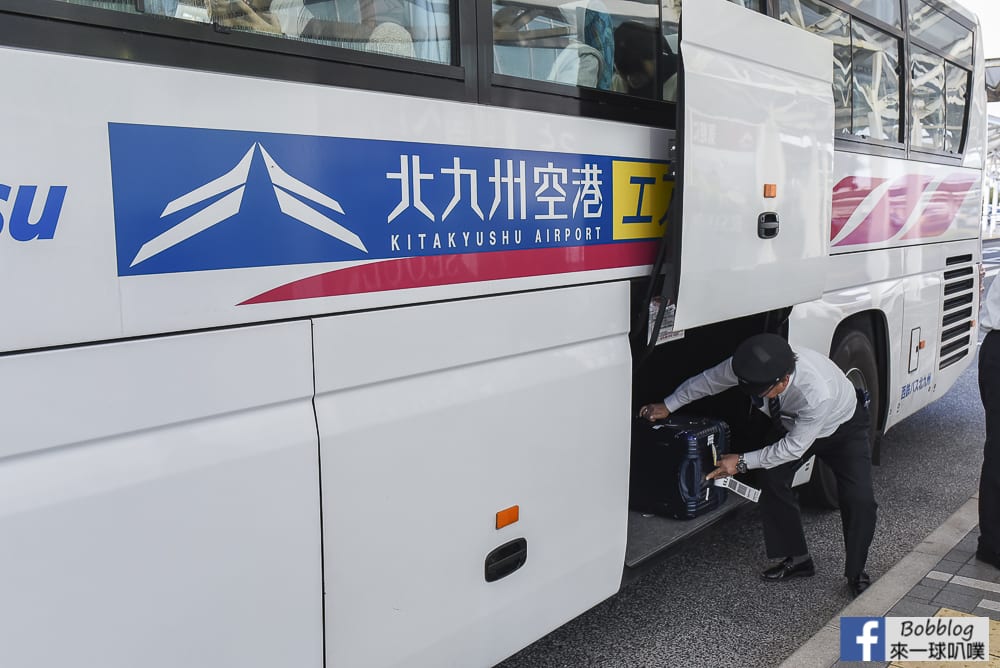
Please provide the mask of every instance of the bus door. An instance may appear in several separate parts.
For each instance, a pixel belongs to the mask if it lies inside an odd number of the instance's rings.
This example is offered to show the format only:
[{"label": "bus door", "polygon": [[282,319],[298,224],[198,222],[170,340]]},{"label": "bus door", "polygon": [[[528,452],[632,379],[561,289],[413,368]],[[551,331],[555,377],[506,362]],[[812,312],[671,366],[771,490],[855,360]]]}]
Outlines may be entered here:
[{"label": "bus door", "polygon": [[675,331],[816,299],[822,294],[831,214],[834,108],[832,93],[832,46],[830,41],[724,0],[701,0],[683,4],[680,47],[683,71],[681,106],[682,140],[681,198],[672,235],[674,268],[667,270],[676,281]]}]

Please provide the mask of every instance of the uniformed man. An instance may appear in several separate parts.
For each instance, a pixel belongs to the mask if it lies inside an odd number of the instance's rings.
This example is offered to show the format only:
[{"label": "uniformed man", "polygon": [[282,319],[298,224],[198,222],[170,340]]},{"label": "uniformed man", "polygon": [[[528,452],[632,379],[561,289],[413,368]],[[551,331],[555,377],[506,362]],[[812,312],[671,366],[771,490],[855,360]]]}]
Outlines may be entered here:
[{"label": "uniformed man", "polygon": [[979,351],[978,378],[981,397],[985,412],[986,437],[979,489],[979,523],[980,533],[976,555],[979,560],[1000,568],[1000,330],[1000,281],[995,278],[984,300],[980,322],[982,328],[987,332]]},{"label": "uniformed man", "polygon": [[871,581],[864,569],[875,528],[877,507],[872,486],[867,400],[827,356],[805,348],[792,349],[784,339],[771,333],[752,336],[739,346],[732,357],[682,383],[662,404],[649,404],[640,408],[640,416],[652,421],[665,418],[690,402],[737,386],[749,395],[755,406],[770,417],[784,435],[770,445],[748,453],[723,455],[708,480],[760,468],[761,493],[760,501],[767,556],[781,561],[761,573],[764,580],[777,581],[814,575],[815,568],[807,547],[796,496],[790,486],[799,464],[813,454],[826,463],[836,475],[846,552],[845,576],[854,597],[867,589]]}]

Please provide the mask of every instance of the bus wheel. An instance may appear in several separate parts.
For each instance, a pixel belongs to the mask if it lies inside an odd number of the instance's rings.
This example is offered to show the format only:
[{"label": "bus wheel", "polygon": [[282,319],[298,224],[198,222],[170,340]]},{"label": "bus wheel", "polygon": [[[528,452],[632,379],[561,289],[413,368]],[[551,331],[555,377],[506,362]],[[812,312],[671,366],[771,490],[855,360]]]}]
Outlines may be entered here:
[{"label": "bus wheel", "polygon": [[[875,351],[870,330],[866,327],[862,329],[852,329],[838,335],[834,343],[831,358],[845,373],[853,385],[868,392],[870,400],[869,410],[872,424],[869,436],[869,447],[873,448],[875,440],[877,417],[880,413],[881,400]],[[839,507],[835,476],[828,466],[817,458],[814,464],[814,468],[809,482],[801,488],[800,499],[804,504],[820,508],[833,509]]]}]

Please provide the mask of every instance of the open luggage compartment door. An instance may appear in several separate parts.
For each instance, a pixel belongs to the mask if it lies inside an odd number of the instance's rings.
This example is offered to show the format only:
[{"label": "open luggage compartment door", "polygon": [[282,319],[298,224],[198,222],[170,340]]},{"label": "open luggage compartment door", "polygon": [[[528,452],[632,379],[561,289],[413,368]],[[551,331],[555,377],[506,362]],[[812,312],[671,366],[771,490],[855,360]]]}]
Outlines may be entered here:
[{"label": "open luggage compartment door", "polygon": [[822,293],[831,215],[834,108],[832,89],[832,42],[724,0],[700,0],[683,3],[681,53],[683,64],[683,106],[681,191],[679,236],[674,232],[677,286],[675,331],[815,299]]}]

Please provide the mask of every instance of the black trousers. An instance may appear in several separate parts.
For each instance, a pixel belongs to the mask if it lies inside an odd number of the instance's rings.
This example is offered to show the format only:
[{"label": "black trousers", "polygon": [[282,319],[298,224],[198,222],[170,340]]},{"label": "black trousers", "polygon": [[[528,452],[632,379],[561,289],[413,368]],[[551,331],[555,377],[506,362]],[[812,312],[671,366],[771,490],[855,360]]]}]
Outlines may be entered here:
[{"label": "black trousers", "polygon": [[797,497],[791,486],[795,473],[802,463],[814,454],[831,468],[836,477],[846,554],[845,575],[850,578],[859,575],[864,569],[875,530],[877,506],[873,492],[869,438],[870,421],[867,409],[859,398],[854,415],[830,436],[816,440],[800,460],[762,470],[758,478],[763,489],[760,500],[766,550],[769,557],[776,558],[808,554]]},{"label": "black trousers", "polygon": [[994,554],[1000,554],[1000,331],[991,330],[986,336],[980,349],[978,365],[980,394],[985,411],[986,436],[979,491],[979,517],[980,531],[979,546],[981,550]]}]

